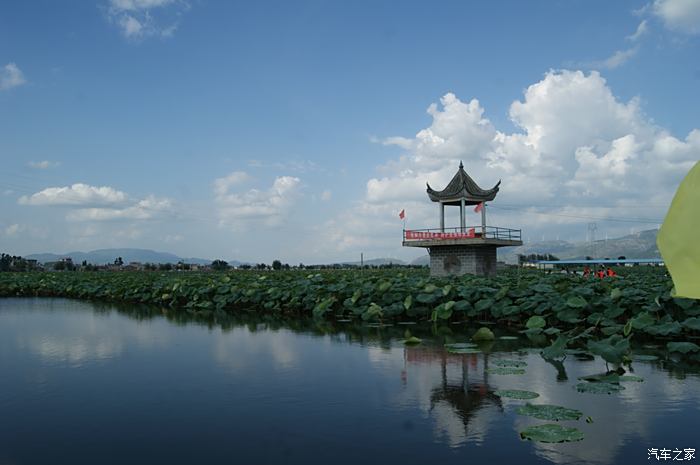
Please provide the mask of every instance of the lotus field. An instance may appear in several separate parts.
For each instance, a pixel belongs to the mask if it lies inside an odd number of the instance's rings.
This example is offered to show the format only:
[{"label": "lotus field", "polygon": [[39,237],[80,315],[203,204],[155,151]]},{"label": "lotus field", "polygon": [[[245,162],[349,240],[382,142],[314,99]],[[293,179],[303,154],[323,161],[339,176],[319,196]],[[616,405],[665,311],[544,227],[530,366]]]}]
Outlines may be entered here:
[{"label": "lotus field", "polygon": [[[357,320],[372,324],[403,323],[425,321],[466,324],[470,326],[490,326],[498,331],[519,332],[545,348],[543,354],[546,358],[555,359],[577,347],[598,355],[608,362],[621,364],[629,354],[630,342],[665,344],[669,352],[677,352],[695,363],[700,361],[700,349],[696,343],[700,334],[700,301],[671,297],[672,282],[664,267],[619,268],[619,277],[599,279],[559,273],[547,274],[534,270],[510,269],[493,278],[467,276],[456,278],[429,278],[425,270],[338,270],[318,272],[300,271],[234,271],[225,273],[165,272],[96,272],[0,273],[0,296],[45,296],[155,305],[202,315],[215,315],[220,312],[233,313],[272,313],[291,317],[302,315],[320,319]],[[473,338],[494,338],[490,329],[483,327]]]}]

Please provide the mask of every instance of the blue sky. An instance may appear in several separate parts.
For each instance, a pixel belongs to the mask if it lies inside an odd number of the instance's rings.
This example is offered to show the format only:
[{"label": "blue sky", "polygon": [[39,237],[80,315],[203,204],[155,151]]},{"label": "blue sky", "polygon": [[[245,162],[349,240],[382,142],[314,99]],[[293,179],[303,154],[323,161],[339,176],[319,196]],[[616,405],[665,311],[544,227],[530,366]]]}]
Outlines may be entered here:
[{"label": "blue sky", "polygon": [[105,0],[94,2],[5,2],[0,11],[0,245],[11,253],[62,252],[109,247],[147,247],[188,256],[263,261],[313,262],[357,259],[360,254],[410,259],[421,252],[401,249],[398,210],[406,208],[409,228],[437,226],[437,209],[425,196],[425,181],[440,189],[449,180],[461,159],[482,188],[503,180],[501,193],[488,211],[491,224],[523,228],[526,239],[585,239],[587,222],[596,221],[600,238],[657,227],[681,178],[700,157],[700,0],[609,1],[367,2],[234,2],[195,0]]}]

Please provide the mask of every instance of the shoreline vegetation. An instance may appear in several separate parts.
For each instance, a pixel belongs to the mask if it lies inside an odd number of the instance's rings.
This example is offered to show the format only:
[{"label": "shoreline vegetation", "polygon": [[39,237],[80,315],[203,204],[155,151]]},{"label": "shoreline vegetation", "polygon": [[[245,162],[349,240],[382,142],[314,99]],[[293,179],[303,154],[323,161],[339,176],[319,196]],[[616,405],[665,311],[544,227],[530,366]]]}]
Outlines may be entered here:
[{"label": "shoreline vegetation", "polygon": [[72,273],[40,272],[0,274],[0,297],[62,297],[107,302],[154,305],[204,316],[225,313],[243,313],[276,314],[280,316],[351,320],[372,324],[428,322],[504,328],[527,337],[536,345],[544,347],[543,355],[550,359],[561,359],[570,350],[579,348],[601,356],[608,362],[619,364],[628,359],[630,343],[657,342],[695,362],[700,362],[700,301],[671,297],[672,282],[664,267],[621,267],[616,278],[587,278],[574,274],[544,274],[536,270],[509,269],[492,278],[466,276],[455,278],[430,278],[425,270],[279,271],[272,272],[242,271],[196,273],[121,272],[117,273],[91,272]]}]

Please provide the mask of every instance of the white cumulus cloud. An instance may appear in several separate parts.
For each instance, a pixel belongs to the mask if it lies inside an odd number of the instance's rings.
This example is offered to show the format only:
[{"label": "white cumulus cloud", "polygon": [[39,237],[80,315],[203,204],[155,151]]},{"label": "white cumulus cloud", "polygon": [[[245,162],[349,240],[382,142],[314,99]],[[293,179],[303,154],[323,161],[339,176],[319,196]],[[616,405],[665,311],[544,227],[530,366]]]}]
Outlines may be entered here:
[{"label": "white cumulus cloud", "polygon": [[15,63],[7,63],[4,67],[0,68],[0,90],[8,90],[12,88],[20,86],[26,83],[26,80],[23,73]]},{"label": "white cumulus cloud", "polygon": [[626,37],[625,39],[632,42],[638,41],[640,39],[649,32],[648,20],[644,19],[640,23],[634,33]]},{"label": "white cumulus cloud", "polygon": [[183,0],[110,0],[107,9],[107,13],[110,21],[117,25],[125,39],[137,40],[152,36],[158,36],[165,38],[172,36],[178,26],[182,14],[189,9],[189,3]]},{"label": "white cumulus cloud", "polygon": [[677,32],[694,35],[695,34],[700,34],[700,2],[696,0],[655,0],[653,4],[652,11],[657,17],[661,18],[664,24],[667,28]]},{"label": "white cumulus cloud", "polygon": [[70,186],[62,187],[50,187],[29,196],[21,196],[18,202],[23,205],[45,206],[50,205],[77,206],[92,206],[115,205],[122,204],[127,201],[128,196],[123,192],[107,186],[97,187],[81,183],[77,183]]},{"label": "white cumulus cloud", "polygon": [[246,172],[240,171],[235,171],[224,177],[219,178],[214,181],[214,185],[215,193],[220,196],[226,195],[230,188],[241,184],[246,182],[250,180],[250,176]]},{"label": "white cumulus cloud", "polygon": [[22,225],[18,224],[12,224],[8,226],[7,226],[4,231],[6,236],[14,236],[26,230],[26,227]]},{"label": "white cumulus cloud", "polygon": [[242,222],[254,220],[263,221],[268,224],[278,224],[288,213],[288,209],[294,204],[299,192],[301,179],[291,176],[281,176],[276,178],[270,188],[261,190],[255,188],[242,191],[232,191],[240,179],[248,179],[244,172],[234,172],[227,176],[214,181],[214,188],[220,224],[225,226],[242,227]]},{"label": "white cumulus cloud", "polygon": [[149,220],[173,212],[173,207],[172,202],[166,198],[159,198],[150,196],[133,204],[122,208],[83,208],[71,211],[67,214],[66,218],[71,221],[103,221],[126,220]]},{"label": "white cumulus cloud", "polygon": [[175,212],[171,199],[161,198],[151,195],[143,199],[133,199],[124,192],[108,186],[97,187],[81,183],[77,183],[70,186],[60,187],[50,187],[28,196],[21,196],[18,201],[19,205],[38,206],[67,207],[70,209],[65,216],[68,221],[101,221],[124,220],[148,220],[161,217]]},{"label": "white cumulus cloud", "polygon": [[60,164],[57,162],[53,162],[46,160],[42,160],[44,161],[37,161],[39,162],[31,161],[28,164],[28,166],[35,169],[46,169],[58,166]]}]

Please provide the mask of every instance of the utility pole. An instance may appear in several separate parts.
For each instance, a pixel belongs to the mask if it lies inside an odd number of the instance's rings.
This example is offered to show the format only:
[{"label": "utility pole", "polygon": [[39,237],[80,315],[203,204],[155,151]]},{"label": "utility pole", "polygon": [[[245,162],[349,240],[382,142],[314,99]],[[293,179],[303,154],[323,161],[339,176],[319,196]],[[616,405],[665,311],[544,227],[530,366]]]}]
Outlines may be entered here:
[{"label": "utility pole", "polygon": [[590,249],[591,257],[596,258],[595,247],[595,237],[597,229],[597,223],[593,222],[592,223],[588,223],[588,227],[589,245]]}]

